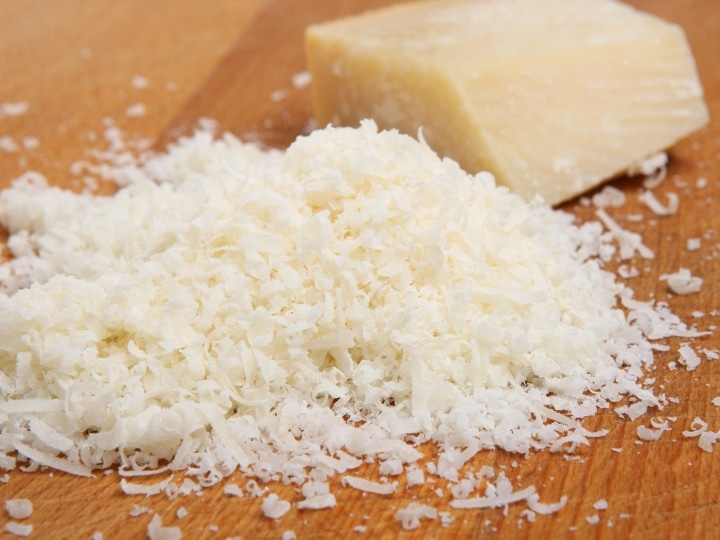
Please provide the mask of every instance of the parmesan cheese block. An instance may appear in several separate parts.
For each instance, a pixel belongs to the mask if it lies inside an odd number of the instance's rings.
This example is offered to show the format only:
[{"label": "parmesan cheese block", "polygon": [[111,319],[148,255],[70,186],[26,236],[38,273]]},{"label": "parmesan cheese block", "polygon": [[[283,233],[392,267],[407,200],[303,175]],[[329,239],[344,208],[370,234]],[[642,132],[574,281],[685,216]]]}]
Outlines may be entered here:
[{"label": "parmesan cheese block", "polygon": [[319,124],[356,125],[362,118],[373,118],[381,128],[396,128],[410,135],[420,134],[438,153],[456,160],[467,172],[489,171],[502,183],[528,200],[539,194],[550,204],[558,204],[622,172],[649,155],[666,148],[708,122],[708,114],[692,54],[681,28],[612,0],[461,0],[411,3],[308,27],[306,43],[316,116]]}]

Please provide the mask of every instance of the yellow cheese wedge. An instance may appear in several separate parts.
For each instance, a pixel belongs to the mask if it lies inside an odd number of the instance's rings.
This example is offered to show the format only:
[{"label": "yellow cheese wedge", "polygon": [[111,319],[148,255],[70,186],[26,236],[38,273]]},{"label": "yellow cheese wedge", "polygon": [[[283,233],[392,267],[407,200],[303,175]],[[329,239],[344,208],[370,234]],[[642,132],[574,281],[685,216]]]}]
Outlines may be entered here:
[{"label": "yellow cheese wedge", "polygon": [[494,174],[499,184],[504,184],[528,200],[539,194],[553,206],[621,173],[645,157],[665,149],[708,122],[708,114],[692,53],[681,28],[613,0],[454,0],[406,4],[311,26],[306,31],[306,45],[316,116],[319,124],[356,125],[363,118],[373,118],[381,129],[395,128],[414,137],[422,126],[422,136],[439,154],[452,158],[472,174],[484,169]]}]

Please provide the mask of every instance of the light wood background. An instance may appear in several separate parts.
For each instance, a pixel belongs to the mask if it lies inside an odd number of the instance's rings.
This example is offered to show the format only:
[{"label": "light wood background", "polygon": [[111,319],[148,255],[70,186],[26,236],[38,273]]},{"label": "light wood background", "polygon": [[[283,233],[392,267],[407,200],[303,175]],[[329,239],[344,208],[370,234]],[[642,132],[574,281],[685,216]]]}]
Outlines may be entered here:
[{"label": "light wood background", "polygon": [[[28,101],[30,110],[23,116],[0,118],[0,137],[10,136],[22,146],[23,137],[37,137],[40,146],[11,153],[0,150],[0,189],[26,169],[40,170],[59,186],[80,187],[68,168],[91,147],[101,147],[103,129],[109,118],[131,139],[145,138],[157,148],[188,129],[201,115],[217,119],[222,128],[276,147],[286,145],[304,130],[311,115],[308,89],[295,89],[289,79],[304,68],[302,29],[309,22],[384,3],[391,0],[217,0],[203,3],[189,0],[1,0],[0,5],[0,103]],[[539,516],[534,524],[518,519],[524,505],[511,506],[506,516],[501,510],[453,511],[456,520],[447,528],[428,520],[418,532],[403,532],[392,516],[413,500],[447,509],[449,490],[440,498],[432,491],[442,483],[415,488],[393,497],[367,496],[333,483],[338,505],[334,510],[292,511],[277,522],[262,517],[259,499],[223,496],[221,486],[178,500],[122,495],[116,475],[85,480],[47,471],[32,474],[12,471],[8,483],[0,483],[0,499],[27,497],[34,503],[33,538],[88,538],[101,531],[106,539],[144,538],[151,514],[129,517],[133,505],[142,505],[161,515],[164,524],[181,526],[184,538],[279,538],[290,529],[300,538],[712,538],[720,534],[720,448],[707,454],[680,433],[698,416],[706,420],[711,430],[720,430],[720,415],[711,400],[720,395],[720,362],[705,362],[693,372],[667,369],[677,353],[657,354],[655,376],[666,394],[680,399],[661,413],[678,419],[659,442],[637,444],[636,426],[648,424],[649,417],[636,422],[620,421],[612,411],[587,421],[588,428],[609,428],[609,435],[581,451],[579,461],[544,453],[525,457],[486,451],[472,465],[504,466],[515,484],[535,485],[546,502],[568,494],[569,504],[555,516]],[[627,206],[611,212],[621,224],[641,233],[657,256],[653,262],[635,261],[643,274],[630,282],[638,298],[668,301],[675,313],[705,329],[720,322],[711,312],[720,308],[719,291],[720,219],[718,215],[720,160],[720,4],[715,0],[629,0],[634,5],[684,26],[695,53],[712,117],[710,126],[674,147],[668,181],[657,191],[661,201],[668,190],[681,194],[680,212],[668,218],[655,217],[637,203],[638,180],[620,179],[613,184],[629,193]],[[686,267],[706,279],[701,293],[682,297],[670,295],[658,276]],[[290,486],[272,486],[282,498],[297,501],[301,496]],[[699,348],[720,349],[718,333],[696,341]],[[125,108],[141,101],[147,109],[143,117],[127,117]],[[564,207],[582,218],[592,217],[589,211],[572,202]],[[687,251],[686,240],[693,237],[703,238],[700,251]],[[150,86],[140,89],[131,84],[134,76],[146,77]],[[642,212],[647,218],[639,224],[628,221],[624,216]],[[286,98],[275,102],[269,98],[274,90],[287,90]],[[592,504],[604,497],[610,506],[598,513]],[[352,531],[356,525],[368,527],[365,536]],[[599,524],[587,523],[586,516],[600,515]],[[175,517],[179,507],[188,509],[186,518]],[[364,472],[372,479],[378,473],[370,466]],[[698,186],[698,178],[708,179],[706,187]],[[693,320],[694,310],[707,315]],[[0,528],[9,520],[1,513]]]}]

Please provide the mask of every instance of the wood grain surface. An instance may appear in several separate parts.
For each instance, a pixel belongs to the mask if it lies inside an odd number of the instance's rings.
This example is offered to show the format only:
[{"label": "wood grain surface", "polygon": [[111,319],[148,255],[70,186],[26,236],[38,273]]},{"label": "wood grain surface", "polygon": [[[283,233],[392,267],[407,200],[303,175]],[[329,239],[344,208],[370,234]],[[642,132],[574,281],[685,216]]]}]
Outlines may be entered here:
[{"label": "wood grain surface", "polygon": [[[71,188],[81,187],[78,178],[70,174],[70,165],[92,147],[103,147],[102,132],[112,122],[131,140],[144,139],[159,148],[193,126],[200,117],[215,118],[223,129],[270,146],[283,147],[312,126],[309,88],[294,88],[291,76],[305,69],[301,34],[308,23],[383,4],[390,0],[232,0],[203,3],[187,0],[93,0],[7,0],[0,3],[0,103],[28,101],[29,111],[20,117],[0,117],[0,137],[9,136],[20,144],[17,152],[0,151],[0,189],[26,169],[40,170],[55,184]],[[720,362],[705,361],[693,372],[668,368],[678,353],[657,353],[654,373],[659,391],[678,399],[659,414],[678,419],[659,441],[638,443],[637,425],[648,425],[648,417],[630,423],[608,411],[584,423],[590,429],[608,428],[609,434],[581,450],[577,459],[546,453],[523,456],[487,451],[471,463],[474,470],[485,464],[503,468],[516,486],[536,485],[544,501],[554,501],[567,494],[569,503],[559,513],[528,522],[519,516],[524,504],[503,509],[452,511],[455,520],[444,528],[439,521],[424,521],[420,531],[403,532],[393,514],[413,500],[446,509],[451,496],[443,482],[398,491],[393,497],[368,496],[332,481],[338,505],[334,510],[300,511],[295,508],[277,522],[263,517],[259,499],[230,497],[222,494],[222,485],[207,489],[200,495],[171,499],[122,495],[116,474],[86,480],[47,470],[35,473],[9,472],[7,483],[0,483],[0,499],[29,498],[34,505],[32,538],[88,538],[101,531],[105,539],[144,538],[151,515],[129,516],[135,504],[160,514],[165,525],[181,526],[184,538],[278,539],[290,529],[300,538],[714,538],[720,528],[720,448],[709,454],[681,434],[697,416],[706,420],[711,430],[720,430],[720,415],[712,400],[720,394]],[[702,329],[718,326],[719,292],[720,220],[718,216],[720,153],[720,4],[716,0],[629,0],[631,4],[683,26],[696,57],[712,119],[709,126],[673,147],[668,180],[656,191],[661,201],[670,190],[680,194],[680,212],[668,217],[656,217],[637,201],[638,179],[619,179],[612,184],[628,193],[628,204],[610,212],[623,227],[639,232],[657,255],[654,261],[633,261],[642,274],[628,281],[639,299],[665,300],[678,315]],[[705,279],[701,294],[672,296],[659,276],[685,267]],[[272,485],[271,490],[286,500],[297,501],[302,497],[293,486]],[[699,349],[720,350],[718,333],[693,341]],[[592,219],[592,211],[575,201],[563,206],[581,219]],[[143,102],[147,112],[141,117],[126,116],[126,107]],[[686,250],[688,238],[702,238],[701,250]],[[38,148],[23,148],[23,137],[37,137]],[[135,75],[147,78],[147,89],[131,84]],[[362,474],[377,479],[376,466],[366,465]],[[597,512],[592,504],[606,498],[609,509]],[[643,214],[641,223],[627,219],[631,214]],[[355,526],[367,526],[367,533],[352,532]],[[592,524],[585,519],[598,514],[600,523]],[[246,480],[237,475],[230,480],[242,485]],[[176,517],[181,506],[187,510],[186,517]],[[667,340],[675,351],[681,340]],[[0,528],[10,519],[3,511]],[[434,449],[424,448],[430,459]]]}]

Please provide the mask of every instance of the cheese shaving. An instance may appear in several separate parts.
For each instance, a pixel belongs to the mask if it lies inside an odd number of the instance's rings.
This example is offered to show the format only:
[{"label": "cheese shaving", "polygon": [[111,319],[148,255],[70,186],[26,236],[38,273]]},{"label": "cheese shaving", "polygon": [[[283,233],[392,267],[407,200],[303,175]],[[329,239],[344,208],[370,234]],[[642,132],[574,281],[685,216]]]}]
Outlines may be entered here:
[{"label": "cheese shaving", "polygon": [[536,492],[528,496],[527,501],[528,508],[533,512],[537,514],[548,515],[555,513],[562,509],[566,505],[568,498],[567,496],[563,495],[557,503],[543,503],[539,502],[539,496]]},{"label": "cheese shaving", "polygon": [[120,481],[120,487],[125,494],[132,495],[143,495],[147,496],[156,495],[163,492],[170,484],[172,480],[172,476],[165,480],[151,485],[145,485],[132,483],[123,478]]},{"label": "cheese shaving", "polygon": [[657,215],[662,216],[668,216],[677,213],[679,206],[679,197],[676,193],[670,192],[666,194],[668,201],[667,206],[663,205],[656,197],[652,191],[647,190],[642,192],[638,197],[638,199]]},{"label": "cheese shaving", "polygon": [[394,493],[398,484],[397,482],[385,483],[374,482],[363,478],[350,476],[344,476],[342,479],[342,484],[347,485],[361,491],[383,495],[390,495]]},{"label": "cheese shaving", "polygon": [[315,510],[335,507],[337,503],[334,495],[330,493],[325,493],[327,494],[317,495],[300,501],[297,505],[298,509],[304,510],[306,509]]},{"label": "cheese shaving", "polygon": [[489,497],[480,497],[465,499],[455,499],[450,502],[450,506],[457,509],[471,509],[494,508],[500,508],[516,502],[527,500],[532,495],[536,492],[534,485],[525,489],[505,495]]}]

